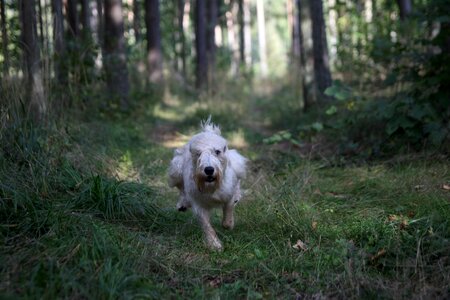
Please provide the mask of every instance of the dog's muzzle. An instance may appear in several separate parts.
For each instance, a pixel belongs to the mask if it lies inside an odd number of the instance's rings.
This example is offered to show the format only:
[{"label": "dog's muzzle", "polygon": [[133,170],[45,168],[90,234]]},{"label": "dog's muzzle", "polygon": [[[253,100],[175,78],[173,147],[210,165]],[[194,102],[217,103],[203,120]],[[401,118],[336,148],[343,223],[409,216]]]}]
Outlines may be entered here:
[{"label": "dog's muzzle", "polygon": [[204,173],[206,174],[206,178],[205,181],[209,183],[214,182],[216,180],[215,176],[213,176],[215,171],[213,167],[209,166],[207,166],[206,168],[205,166]]}]

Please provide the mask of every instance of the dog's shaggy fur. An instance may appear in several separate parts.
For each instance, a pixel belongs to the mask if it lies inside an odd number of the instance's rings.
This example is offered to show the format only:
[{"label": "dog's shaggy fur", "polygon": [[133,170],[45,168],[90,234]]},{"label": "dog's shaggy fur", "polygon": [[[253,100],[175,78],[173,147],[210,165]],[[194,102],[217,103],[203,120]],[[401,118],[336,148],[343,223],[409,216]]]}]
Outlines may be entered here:
[{"label": "dog's shaggy fur", "polygon": [[169,186],[178,188],[180,192],[179,199],[177,206],[178,210],[183,211],[191,207],[198,218],[205,235],[206,243],[210,249],[221,250],[223,246],[210,222],[210,209],[217,207],[222,207],[223,211],[222,227],[229,229],[234,228],[234,206],[241,198],[240,182],[245,176],[247,159],[240,155],[236,150],[228,149],[227,142],[221,135],[220,128],[209,120],[201,123],[202,131],[192,137],[186,145],[180,148],[176,149],[169,170]]}]

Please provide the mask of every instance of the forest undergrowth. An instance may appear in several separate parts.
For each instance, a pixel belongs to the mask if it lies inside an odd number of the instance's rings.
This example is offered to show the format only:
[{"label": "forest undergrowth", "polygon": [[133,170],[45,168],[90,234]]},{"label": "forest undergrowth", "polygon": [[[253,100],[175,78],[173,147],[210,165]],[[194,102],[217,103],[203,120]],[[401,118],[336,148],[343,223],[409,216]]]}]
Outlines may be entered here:
[{"label": "forest undergrowth", "polygon": [[[331,156],[317,155],[314,147],[300,149],[295,143],[267,143],[277,132],[274,128],[278,111],[273,107],[271,93],[261,94],[239,87],[228,88],[226,92],[199,97],[171,88],[162,93],[162,102],[142,104],[127,114],[108,115],[93,113],[88,117],[79,118],[73,113],[71,118],[44,128],[37,128],[23,122],[2,129],[0,149],[0,294],[2,298],[81,298],[100,299],[123,298],[254,298],[448,298],[450,294],[450,166],[445,156],[409,155],[371,162],[336,159]],[[198,128],[199,122],[210,114],[231,144],[250,159],[248,176],[244,184],[245,198],[236,208],[236,227],[232,232],[220,228],[220,211],[213,215],[213,224],[224,244],[224,252],[211,252],[205,247],[200,229],[191,212],[181,213],[175,210],[177,192],[168,188],[166,172],[174,148],[183,144]]]}]

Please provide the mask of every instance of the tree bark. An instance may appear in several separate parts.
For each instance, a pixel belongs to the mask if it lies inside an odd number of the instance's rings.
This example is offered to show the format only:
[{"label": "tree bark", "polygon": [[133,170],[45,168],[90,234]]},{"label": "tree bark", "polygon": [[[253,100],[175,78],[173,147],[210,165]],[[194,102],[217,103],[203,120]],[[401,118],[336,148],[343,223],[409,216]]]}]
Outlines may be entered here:
[{"label": "tree bark", "polygon": [[399,7],[400,18],[402,21],[407,19],[410,14],[411,14],[412,10],[412,4],[411,0],[397,0],[397,3]]},{"label": "tree bark", "polygon": [[90,20],[90,9],[89,5],[90,1],[88,0],[81,0],[81,22],[83,33],[83,35],[85,35],[89,36],[91,31]]},{"label": "tree bark", "polygon": [[54,66],[55,76],[58,83],[63,87],[67,82],[67,75],[66,71],[64,67],[65,46],[64,35],[64,26],[63,5],[62,0],[52,0],[52,7],[54,18],[53,16],[54,22],[53,26],[54,36],[54,43],[55,59]]},{"label": "tree bark", "polygon": [[96,0],[98,17],[97,29],[97,33],[99,44],[102,50],[102,54],[103,56],[104,44],[104,15],[103,0]]},{"label": "tree bark", "polygon": [[241,64],[244,64],[245,60],[245,43],[244,26],[245,28],[244,21],[244,12],[243,14],[244,8],[244,0],[238,0],[238,14],[239,34],[239,48],[240,58]]},{"label": "tree bark", "polygon": [[189,5],[188,0],[178,0],[178,24],[179,44],[180,42],[179,51],[179,56],[181,63],[181,71],[184,77],[186,76],[186,44],[185,31],[187,28],[185,29],[185,17],[189,19],[189,13],[186,13],[186,7]]},{"label": "tree bark", "polygon": [[238,20],[239,8],[238,4],[236,0],[231,0],[229,6],[229,10],[225,13],[227,28],[228,44],[232,54],[231,61],[231,68],[230,72],[232,76],[236,76],[239,72],[240,58],[239,33],[238,28]]},{"label": "tree bark", "polygon": [[323,93],[327,87],[331,85],[332,81],[329,66],[328,54],[324,19],[323,12],[323,5],[322,0],[312,0],[310,5],[312,22],[313,53],[314,63],[314,71],[316,84],[321,100],[329,100]]},{"label": "tree bark", "polygon": [[66,0],[65,3],[68,22],[68,30],[71,36],[76,37],[80,36],[79,35],[79,21],[77,7],[77,0]]},{"label": "tree bark", "polygon": [[44,29],[43,12],[41,0],[37,0],[38,12],[38,19],[39,29],[39,33],[38,35],[40,40],[40,44],[41,48],[44,48],[44,44],[45,38]]},{"label": "tree bark", "polygon": [[121,110],[127,110],[129,106],[128,98],[129,92],[129,84],[126,55],[125,51],[124,28],[122,8],[122,0],[104,0],[104,54],[103,63],[106,77],[108,92],[113,98],[119,98]]},{"label": "tree bark", "polygon": [[141,38],[141,31],[140,27],[141,19],[141,2],[138,0],[133,0],[133,16],[134,14],[133,23],[133,28],[135,36],[136,42],[140,42]]},{"label": "tree bark", "polygon": [[0,6],[1,12],[0,16],[1,20],[2,43],[3,49],[2,48],[4,60],[3,65],[3,71],[6,76],[9,74],[9,67],[10,61],[9,63],[9,58],[8,43],[9,45],[6,21],[6,11],[5,0],[0,0]]},{"label": "tree bark", "polygon": [[206,30],[207,23],[206,12],[206,0],[196,0],[195,15],[195,31],[196,65],[196,88],[200,89],[204,88],[207,82],[208,77],[207,76],[208,64],[207,53]]},{"label": "tree bark", "polygon": [[257,0],[257,13],[258,33],[259,45],[260,67],[261,76],[265,78],[268,74],[267,58],[266,49],[266,37],[265,26],[264,5],[263,0]]},{"label": "tree bark", "polygon": [[215,34],[215,28],[217,24],[218,18],[218,13],[217,0],[207,0],[207,28],[206,32],[207,38],[207,47],[206,52],[207,50],[208,80],[209,86],[213,86],[212,85],[214,81],[215,67],[215,55],[216,51]]},{"label": "tree bark", "polygon": [[19,0],[20,10],[20,16],[22,28],[22,41],[25,63],[24,73],[26,74],[27,82],[27,96],[29,104],[28,107],[28,114],[34,121],[39,122],[43,120],[47,112],[47,103],[44,94],[42,75],[40,60],[40,51],[37,33],[37,24],[35,8],[36,2],[33,0]]},{"label": "tree bark", "polygon": [[294,16],[296,16],[293,21],[294,25],[294,30],[297,30],[296,35],[298,44],[296,48],[298,52],[299,66],[299,72],[301,77],[302,87],[303,109],[305,112],[309,109],[312,104],[312,100],[310,96],[310,92],[308,88],[306,69],[306,59],[304,39],[302,24],[303,19],[302,16],[302,0],[296,0],[294,11]]},{"label": "tree bark", "polygon": [[163,73],[162,68],[163,60],[161,46],[160,19],[159,4],[159,0],[145,0],[145,19],[147,31],[147,57],[149,77],[150,82],[155,83],[160,83],[163,79]]},{"label": "tree bark", "polygon": [[247,69],[251,68],[252,59],[251,54],[252,48],[251,27],[251,23],[250,0],[243,0],[242,15],[243,13],[243,29],[244,41],[243,39],[244,46],[243,44],[244,52],[244,62]]}]

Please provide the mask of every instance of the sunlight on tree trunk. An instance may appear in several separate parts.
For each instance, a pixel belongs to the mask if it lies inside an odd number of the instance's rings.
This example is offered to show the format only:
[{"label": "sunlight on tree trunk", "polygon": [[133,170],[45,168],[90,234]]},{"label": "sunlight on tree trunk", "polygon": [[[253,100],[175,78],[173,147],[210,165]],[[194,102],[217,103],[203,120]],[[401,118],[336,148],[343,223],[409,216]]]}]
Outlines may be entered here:
[{"label": "sunlight on tree trunk", "polygon": [[259,47],[260,69],[260,73],[262,77],[266,77],[268,74],[267,58],[266,47],[266,39],[265,24],[264,5],[263,0],[256,0],[257,2],[257,13],[258,35]]},{"label": "sunlight on tree trunk", "polygon": [[251,26],[251,19],[250,4],[250,0],[242,0],[243,2],[243,12],[242,10],[243,18],[243,27],[244,41],[243,39],[244,44],[243,49],[244,47],[244,62],[247,70],[251,69],[252,61],[252,47]]},{"label": "sunlight on tree trunk", "polygon": [[240,52],[239,41],[239,37],[237,25],[237,17],[239,8],[238,4],[235,0],[229,1],[231,0],[226,0],[225,4],[229,4],[229,9],[226,13],[226,19],[228,38],[228,42],[229,48],[231,52],[231,63],[230,72],[231,76],[236,76],[239,72],[239,65],[240,57],[239,50]]}]

